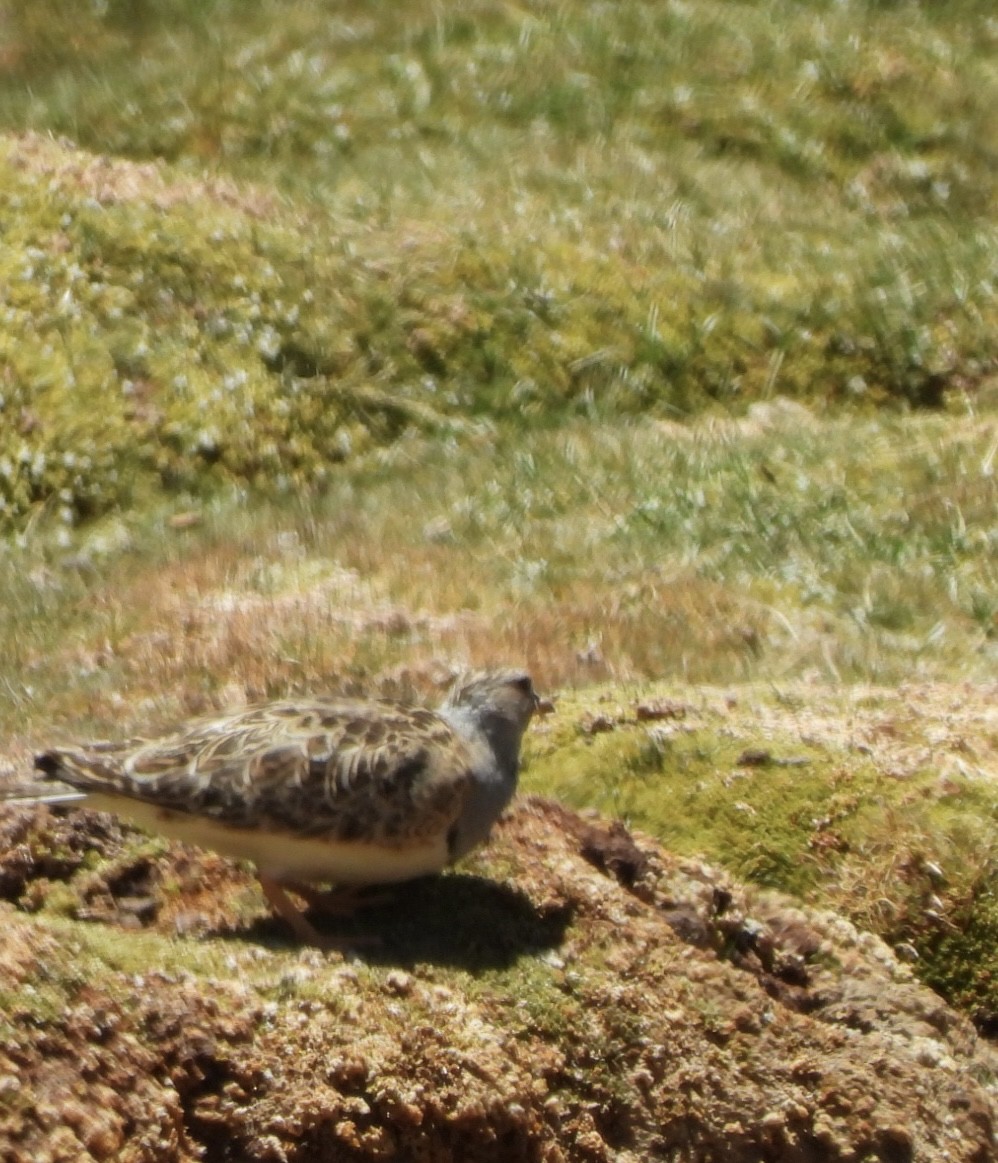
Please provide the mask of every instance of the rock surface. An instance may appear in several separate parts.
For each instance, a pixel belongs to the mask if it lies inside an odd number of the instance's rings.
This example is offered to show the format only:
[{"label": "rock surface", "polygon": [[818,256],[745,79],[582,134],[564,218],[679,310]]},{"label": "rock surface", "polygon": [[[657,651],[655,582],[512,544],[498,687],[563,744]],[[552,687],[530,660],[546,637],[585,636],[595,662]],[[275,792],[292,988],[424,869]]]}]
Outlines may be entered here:
[{"label": "rock surface", "polygon": [[963,1019],[917,982],[882,942],[834,916],[793,906],[783,898],[745,891],[705,864],[673,857],[650,839],[530,798],[505,818],[490,847],[459,873],[412,884],[350,924],[361,953],[350,957],[294,947],[264,913],[249,872],[190,849],[156,847],[100,814],[0,808],[0,1066],[0,1158],[14,1163],[103,1160],[142,1163],[207,1159],[299,1163],[348,1160],[592,1160],[777,1161],[941,1160],[983,1163],[995,1157],[997,1054]]}]

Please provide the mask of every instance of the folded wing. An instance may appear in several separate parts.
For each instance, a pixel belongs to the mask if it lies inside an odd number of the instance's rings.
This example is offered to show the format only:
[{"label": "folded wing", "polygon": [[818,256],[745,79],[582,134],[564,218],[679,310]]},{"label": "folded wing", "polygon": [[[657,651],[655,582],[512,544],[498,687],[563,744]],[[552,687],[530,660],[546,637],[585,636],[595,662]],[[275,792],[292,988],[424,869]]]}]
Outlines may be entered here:
[{"label": "folded wing", "polygon": [[83,792],[142,801],[163,811],[198,815],[235,828],[259,828],[346,841],[360,838],[385,845],[404,844],[428,833],[444,834],[459,818],[471,780],[471,758],[467,744],[438,716],[429,711],[373,702],[331,700],[274,704],[191,724],[175,735],[154,743],[47,751],[36,758],[36,765],[45,775]]}]

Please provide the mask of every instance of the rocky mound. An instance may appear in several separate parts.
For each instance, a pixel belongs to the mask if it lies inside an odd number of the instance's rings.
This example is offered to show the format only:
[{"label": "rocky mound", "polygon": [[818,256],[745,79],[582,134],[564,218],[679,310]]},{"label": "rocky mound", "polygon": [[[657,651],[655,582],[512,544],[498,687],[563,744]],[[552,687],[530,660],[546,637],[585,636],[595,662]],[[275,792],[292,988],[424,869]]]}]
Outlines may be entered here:
[{"label": "rocky mound", "polygon": [[460,873],[412,884],[351,923],[360,953],[350,956],[296,948],[264,914],[249,873],[204,854],[149,844],[100,814],[0,808],[0,909],[0,1157],[13,1163],[101,1160],[145,1163],[207,1159],[297,1163],[355,1160],[553,1160],[817,1161],[933,1159],[984,1163],[995,1157],[997,1055],[964,1020],[919,984],[879,940],[836,918],[741,889],[704,864],[677,859],[646,838],[539,800],[523,800],[502,824],[491,847]]}]

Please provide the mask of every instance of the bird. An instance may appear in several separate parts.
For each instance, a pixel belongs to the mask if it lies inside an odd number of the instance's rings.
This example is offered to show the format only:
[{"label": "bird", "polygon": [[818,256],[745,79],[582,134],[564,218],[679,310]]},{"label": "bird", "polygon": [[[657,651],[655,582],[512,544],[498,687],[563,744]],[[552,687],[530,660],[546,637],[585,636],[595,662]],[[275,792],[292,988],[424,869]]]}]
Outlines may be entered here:
[{"label": "bird", "polygon": [[381,698],[322,697],[275,701],[192,721],[159,739],[52,748],[35,756],[36,777],[29,800],[70,803],[108,811],[144,829],[254,864],[267,903],[304,944],[343,947],[317,931],[288,895],[290,891],[312,905],[322,897],[314,885],[333,884],[348,897],[361,888],[398,883],[438,872],[488,840],[493,825],[511,800],[517,786],[522,738],[540,702],[529,673],[519,669],[496,669],[459,676],[437,710]]}]

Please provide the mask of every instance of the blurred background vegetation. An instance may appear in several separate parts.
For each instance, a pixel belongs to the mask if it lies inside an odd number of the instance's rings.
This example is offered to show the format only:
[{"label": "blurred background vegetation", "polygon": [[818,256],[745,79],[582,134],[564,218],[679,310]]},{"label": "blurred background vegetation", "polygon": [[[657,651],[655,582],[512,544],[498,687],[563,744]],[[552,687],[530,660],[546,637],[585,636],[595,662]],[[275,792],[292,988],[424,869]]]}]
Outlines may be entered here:
[{"label": "blurred background vegetation", "polygon": [[[276,492],[321,486],[334,462],[395,440],[400,429],[473,417],[531,430],[579,415],[594,419],[727,413],[778,394],[817,404],[941,406],[947,399],[976,397],[995,370],[996,23],[985,4],[770,3],[438,4],[338,3],[66,3],[5,4],[1,19],[0,125],[62,136],[102,156],[170,160],[172,168],[119,181],[38,144],[7,140],[2,184],[5,390],[0,486],[7,521],[16,527],[40,503],[59,508],[66,523],[130,502],[136,488],[199,489],[225,479]],[[205,180],[238,179],[241,195],[230,195]]]}]

